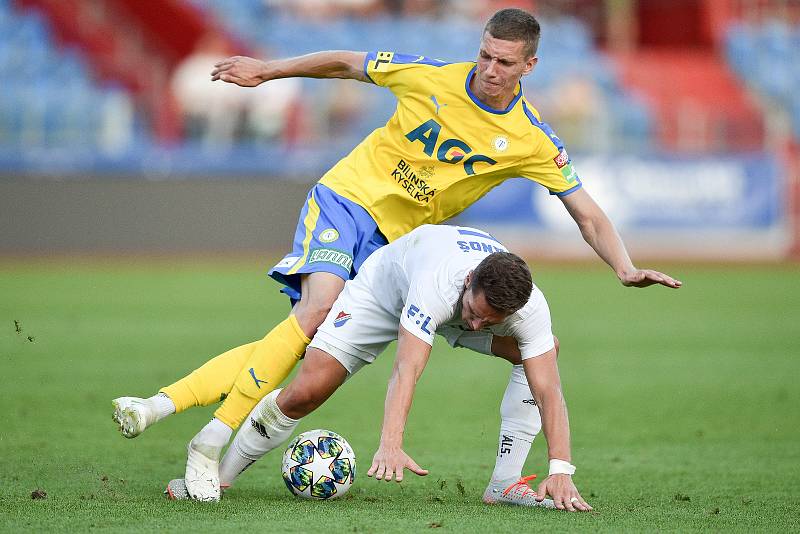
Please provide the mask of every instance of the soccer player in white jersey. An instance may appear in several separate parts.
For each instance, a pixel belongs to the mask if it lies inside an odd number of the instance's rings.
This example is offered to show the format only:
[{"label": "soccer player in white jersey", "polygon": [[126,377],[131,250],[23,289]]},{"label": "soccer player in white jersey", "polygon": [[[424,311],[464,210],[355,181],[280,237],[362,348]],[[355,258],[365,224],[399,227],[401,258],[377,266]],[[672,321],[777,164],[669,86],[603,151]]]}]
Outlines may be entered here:
[{"label": "soccer player in white jersey", "polygon": [[[236,347],[216,357],[150,398],[124,397],[113,400],[113,416],[124,436],[131,439],[170,414],[223,401],[214,418],[189,443],[186,473],[189,481],[206,471],[216,472],[222,449],[255,404],[289,376],[344,285],[373,251],[423,224],[438,223],[456,215],[508,178],[522,177],[535,181],[560,200],[579,227],[584,239],[611,268],[624,286],[643,287],[658,284],[677,289],[682,283],[658,271],[635,267],[613,225],[586,190],[561,140],[522,93],[520,78],[534,71],[540,28],[533,15],[518,9],[502,9],[491,17],[482,33],[476,61],[449,63],[419,55],[412,56],[385,51],[362,52],[329,51],[266,62],[238,56],[221,61],[212,72],[212,80],[252,87],[271,80],[290,77],[344,78],[387,87],[397,98],[397,109],[386,125],[374,131],[323,176],[309,194],[298,223],[292,251],[270,271],[292,301],[291,314],[262,339]],[[219,500],[219,488],[189,484],[189,492],[199,500]]]},{"label": "soccer player in white jersey", "polygon": [[[556,362],[557,354],[547,302],[540,290],[533,285],[527,264],[488,234],[473,228],[425,225],[371,254],[355,278],[348,281],[308,348],[298,376],[283,389],[271,392],[250,412],[251,421],[241,427],[220,466],[222,483],[229,484],[254,461],[287,441],[301,419],[321,405],[348,377],[376,359],[392,341],[397,340],[397,355],[387,393],[380,445],[367,474],[383,480],[403,480],[404,468],[421,476],[428,473],[403,451],[404,430],[416,384],[429,358],[435,334],[442,334],[450,344],[504,357],[515,364],[501,407],[501,428],[496,468],[484,496],[484,502],[548,506],[571,511],[592,510],[573,485],[568,418]],[[549,475],[534,492],[527,484],[531,477],[521,478],[521,470],[533,439],[543,427],[551,465]]]}]

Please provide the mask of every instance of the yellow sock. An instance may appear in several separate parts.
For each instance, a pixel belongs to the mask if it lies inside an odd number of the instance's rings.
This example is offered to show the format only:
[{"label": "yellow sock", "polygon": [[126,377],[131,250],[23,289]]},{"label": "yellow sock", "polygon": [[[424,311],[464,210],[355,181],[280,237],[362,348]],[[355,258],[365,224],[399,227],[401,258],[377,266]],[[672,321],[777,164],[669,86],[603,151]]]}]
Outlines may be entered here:
[{"label": "yellow sock", "polygon": [[195,406],[205,406],[222,401],[227,396],[240,372],[253,353],[259,342],[256,341],[230,350],[210,360],[202,366],[178,381],[160,390],[160,392],[167,394],[176,406],[176,413]]},{"label": "yellow sock", "polygon": [[310,340],[306,337],[294,315],[290,316],[278,325],[258,343],[248,360],[241,369],[225,401],[213,415],[235,430],[259,401],[278,386],[289,374],[303,355]]}]

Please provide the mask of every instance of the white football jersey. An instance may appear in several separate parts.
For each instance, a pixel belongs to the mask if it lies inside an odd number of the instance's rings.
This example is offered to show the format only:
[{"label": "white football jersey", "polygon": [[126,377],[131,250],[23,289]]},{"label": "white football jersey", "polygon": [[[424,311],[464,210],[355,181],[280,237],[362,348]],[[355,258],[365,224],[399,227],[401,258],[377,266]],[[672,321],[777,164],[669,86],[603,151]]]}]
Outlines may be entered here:
[{"label": "white football jersey", "polygon": [[[492,236],[474,228],[440,225],[423,225],[374,253],[363,265],[358,275],[374,295],[373,302],[395,317],[406,330],[432,346],[435,333],[443,335],[452,345],[458,345],[458,337],[467,330],[461,319],[461,295],[466,276],[488,255],[497,251],[507,252],[506,248]],[[530,299],[524,307],[507,318],[503,323],[486,328],[486,332],[496,335],[513,337],[517,340],[523,359],[542,355],[554,347],[549,308],[542,292],[534,285]]]}]

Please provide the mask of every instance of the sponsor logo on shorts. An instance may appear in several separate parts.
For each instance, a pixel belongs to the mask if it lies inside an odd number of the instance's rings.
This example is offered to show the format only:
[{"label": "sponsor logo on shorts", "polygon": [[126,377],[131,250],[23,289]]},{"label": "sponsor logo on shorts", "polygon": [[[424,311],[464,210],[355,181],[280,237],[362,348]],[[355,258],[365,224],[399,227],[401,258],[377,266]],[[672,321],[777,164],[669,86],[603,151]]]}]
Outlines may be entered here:
[{"label": "sponsor logo on shorts", "polygon": [[295,265],[300,258],[300,256],[288,256],[275,265],[274,269],[286,269],[290,268]]},{"label": "sponsor logo on shorts", "polygon": [[339,327],[343,326],[346,322],[350,320],[352,316],[344,311],[340,311],[336,318],[335,318],[333,322],[335,327]]},{"label": "sponsor logo on shorts", "polygon": [[569,161],[569,157],[566,151],[562,149],[554,159],[554,161],[559,169],[560,169],[567,165]]},{"label": "sponsor logo on shorts", "polygon": [[523,403],[532,405],[533,406],[537,406],[536,400],[532,398],[530,399],[526,399],[522,401]]},{"label": "sponsor logo on shorts", "polygon": [[308,263],[311,264],[321,262],[331,263],[339,266],[348,271],[351,270],[353,261],[350,255],[344,252],[338,250],[325,248],[319,248],[317,249],[312,249],[309,258]]},{"label": "sponsor logo on shorts", "polygon": [[323,243],[330,243],[335,241],[339,238],[339,234],[337,230],[333,228],[329,228],[322,231],[319,236],[319,240]]}]

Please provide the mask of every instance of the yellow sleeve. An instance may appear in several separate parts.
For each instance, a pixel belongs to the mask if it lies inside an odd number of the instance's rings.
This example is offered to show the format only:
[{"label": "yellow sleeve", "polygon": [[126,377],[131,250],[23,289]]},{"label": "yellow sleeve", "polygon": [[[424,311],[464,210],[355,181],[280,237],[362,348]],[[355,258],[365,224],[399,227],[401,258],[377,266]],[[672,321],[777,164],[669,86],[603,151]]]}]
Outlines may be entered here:
[{"label": "yellow sleeve", "polygon": [[401,54],[388,51],[367,52],[364,67],[364,71],[367,77],[374,83],[388,88],[399,98],[424,82],[423,69],[440,67],[450,64],[440,60],[428,58],[424,56]]},{"label": "yellow sleeve", "polygon": [[520,176],[533,180],[547,188],[551,194],[562,196],[566,195],[582,187],[582,183],[562,142],[548,124],[541,121],[539,116],[535,109],[528,107],[523,101],[523,108],[533,127],[533,147],[531,156],[527,158],[520,168]]}]

